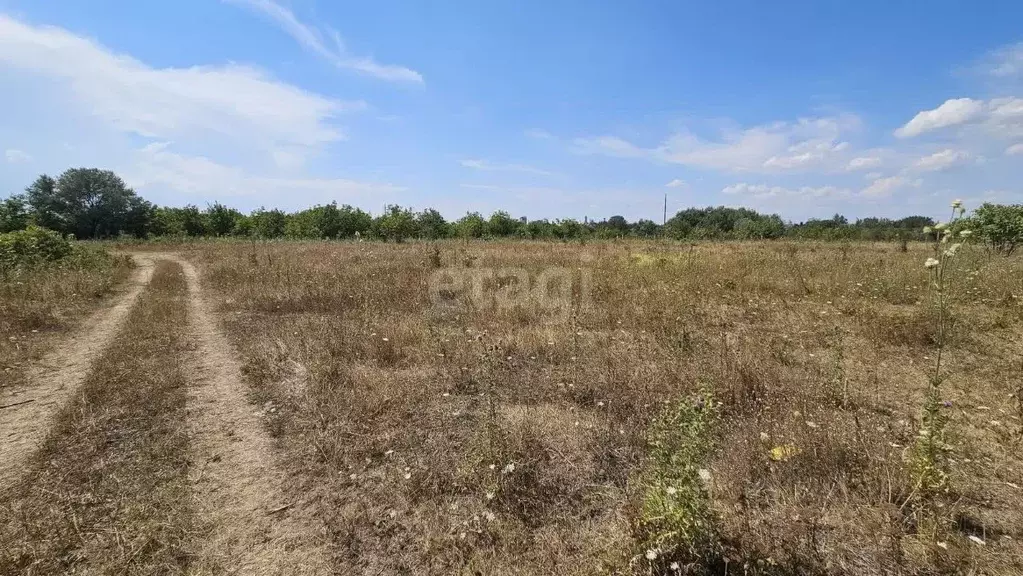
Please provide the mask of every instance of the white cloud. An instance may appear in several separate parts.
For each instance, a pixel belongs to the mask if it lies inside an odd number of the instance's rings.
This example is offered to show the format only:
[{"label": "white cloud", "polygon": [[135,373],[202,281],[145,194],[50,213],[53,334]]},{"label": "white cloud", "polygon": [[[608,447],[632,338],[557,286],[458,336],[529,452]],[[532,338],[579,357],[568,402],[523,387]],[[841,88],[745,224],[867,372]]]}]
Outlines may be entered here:
[{"label": "white cloud", "polygon": [[849,161],[846,168],[849,171],[863,170],[868,169],[875,168],[881,165],[882,159],[876,156],[865,156],[853,158]]},{"label": "white cloud", "polygon": [[656,148],[643,148],[615,136],[575,139],[575,149],[582,153],[595,153],[621,157],[643,157],[653,160],[702,168],[740,172],[799,172],[817,168],[831,169],[849,148],[849,144],[839,138],[845,132],[859,128],[859,119],[851,114],[819,118],[803,118],[793,122],[776,122],[745,129],[732,129],[723,131],[718,140],[706,140],[688,131],[681,131],[671,136]]},{"label": "white cloud", "polygon": [[906,124],[895,131],[895,137],[906,138],[914,137],[929,131],[962,124],[975,120],[984,113],[984,102],[969,98],[949,99],[937,108],[919,112]]},{"label": "white cloud", "polygon": [[680,179],[673,179],[664,186],[671,188],[682,188],[686,186],[686,182]]},{"label": "white cloud", "polygon": [[619,157],[630,158],[651,157],[656,156],[656,152],[638,147],[623,139],[613,136],[602,136],[593,138],[578,138],[573,141],[575,151],[585,154],[602,154]]},{"label": "white cloud", "polygon": [[1023,155],[1023,143],[1019,143],[1008,147],[1005,151],[1005,155]]},{"label": "white cloud", "polygon": [[114,53],[95,42],[56,27],[34,26],[0,15],[0,65],[21,69],[57,82],[65,87],[67,98],[87,115],[99,118],[120,131],[150,138],[204,140],[208,138],[227,138],[233,145],[256,148],[271,155],[282,150],[292,155],[304,156],[323,145],[343,138],[343,134],[331,121],[342,112],[364,108],[366,103],[337,101],[270,78],[260,70],[242,65],[153,68],[127,55]]},{"label": "white cloud", "polygon": [[329,46],[321,30],[300,21],[291,10],[271,0],[225,0],[226,2],[244,6],[262,13],[271,19],[283,30],[306,49],[323,58],[339,68],[346,69],[387,81],[423,84],[423,78],[420,73],[402,66],[380,64],[370,57],[357,57],[349,55],[339,34],[335,31],[328,28],[327,32],[333,42],[333,46]]},{"label": "white cloud", "polygon": [[550,133],[544,130],[535,128],[533,129],[528,129],[524,131],[524,135],[531,138],[542,140],[547,140],[554,139],[554,136]]},{"label": "white cloud", "polygon": [[1023,137],[1023,98],[1006,97],[991,100],[989,104],[989,115],[985,124],[992,135],[1005,138],[1014,138]]},{"label": "white cloud", "polygon": [[737,183],[723,188],[722,193],[726,195],[739,195],[761,200],[778,198],[803,199],[838,198],[849,196],[850,192],[846,189],[833,186],[825,186],[815,187],[807,186],[796,188],[790,188],[760,184]]},{"label": "white cloud", "polygon": [[911,187],[919,187],[923,182],[918,179],[911,179],[905,176],[898,175],[896,176],[882,177],[875,180],[859,193],[863,196],[873,198],[879,198],[891,196],[895,192]]},{"label": "white cloud", "polygon": [[367,198],[375,200],[380,196],[404,191],[403,187],[386,183],[366,182],[337,178],[287,178],[264,176],[255,176],[237,167],[221,164],[207,157],[183,155],[170,150],[171,143],[157,142],[148,145],[137,151],[131,167],[124,170],[125,180],[135,188],[165,187],[177,193],[205,198],[214,198],[222,196],[250,196],[256,198],[286,198],[297,195],[301,196],[303,202],[334,199],[351,201],[357,198]]},{"label": "white cloud", "polygon": [[1007,46],[993,52],[987,60],[987,64],[984,71],[993,76],[1004,78],[1023,75],[1023,42]]},{"label": "white cloud", "polygon": [[493,171],[516,172],[547,176],[553,175],[554,173],[527,165],[500,163],[496,163],[481,159],[466,159],[459,162],[464,167],[482,171]]},{"label": "white cloud", "polygon": [[936,153],[920,158],[913,164],[913,168],[918,171],[927,172],[942,171],[956,166],[960,166],[968,163],[973,160],[973,156],[969,153],[961,150],[946,149]]},{"label": "white cloud", "polygon": [[987,101],[964,98],[947,101],[936,109],[919,112],[912,120],[894,132],[896,136],[902,138],[914,137],[931,131],[954,126],[978,125],[988,132],[989,136],[1002,137],[1014,137],[1023,135],[1023,98],[1003,97]]},{"label": "white cloud", "polygon": [[33,159],[31,155],[21,150],[15,149],[7,149],[5,152],[5,158],[8,163],[16,164],[29,162]]}]

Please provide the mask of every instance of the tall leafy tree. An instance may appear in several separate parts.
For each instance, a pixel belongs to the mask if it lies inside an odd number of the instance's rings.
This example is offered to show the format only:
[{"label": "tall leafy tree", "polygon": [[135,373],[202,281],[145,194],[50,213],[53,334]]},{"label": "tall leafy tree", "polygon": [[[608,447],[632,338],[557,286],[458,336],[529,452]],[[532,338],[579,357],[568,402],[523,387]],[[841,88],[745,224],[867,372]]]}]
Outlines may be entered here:
[{"label": "tall leafy tree", "polygon": [[426,209],[416,215],[416,224],[419,236],[428,239],[437,239],[449,236],[449,225],[442,215],[436,209]]},{"label": "tall leafy tree", "polygon": [[209,232],[216,236],[223,236],[230,235],[234,230],[238,220],[243,216],[238,210],[228,207],[218,202],[215,202],[207,207],[205,217]]},{"label": "tall leafy tree", "polygon": [[24,196],[20,195],[13,195],[0,202],[0,233],[3,233],[25,229],[29,222],[29,217],[27,205]]},{"label": "tall leafy tree", "polygon": [[377,234],[382,238],[393,241],[400,242],[407,238],[414,236],[416,232],[416,227],[415,218],[411,210],[402,208],[397,205],[388,205],[382,215],[376,219],[374,223]]},{"label": "tall leafy tree", "polygon": [[25,192],[36,222],[41,225],[80,238],[108,237],[130,231],[143,235],[152,216],[153,206],[139,197],[112,171],[89,168],[75,168],[66,171],[55,181],[47,176],[41,176]]}]

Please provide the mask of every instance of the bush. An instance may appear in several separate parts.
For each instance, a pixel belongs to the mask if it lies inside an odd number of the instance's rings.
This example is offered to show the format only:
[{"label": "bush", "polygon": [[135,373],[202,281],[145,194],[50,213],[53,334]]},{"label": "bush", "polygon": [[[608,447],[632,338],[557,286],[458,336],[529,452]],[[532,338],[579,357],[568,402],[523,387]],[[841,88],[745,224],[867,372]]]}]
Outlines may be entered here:
[{"label": "bush", "polygon": [[35,267],[49,263],[63,260],[73,254],[75,248],[69,239],[56,232],[35,226],[30,226],[24,230],[0,234],[0,272],[9,272],[15,270]]},{"label": "bush", "polygon": [[962,224],[967,227],[972,226],[986,244],[994,251],[1009,256],[1023,241],[1023,205],[998,205],[985,203],[975,211],[972,217]]},{"label": "bush", "polygon": [[650,440],[651,449],[647,468],[641,481],[642,489],[639,518],[636,527],[640,549],[637,558],[645,562],[651,571],[665,572],[671,565],[684,566],[691,572],[697,572],[714,563],[720,554],[716,530],[716,522],[706,485],[710,472],[701,467],[709,457],[712,447],[712,428],[717,418],[713,398],[707,393],[695,399],[682,399],[667,407],[654,424]]}]

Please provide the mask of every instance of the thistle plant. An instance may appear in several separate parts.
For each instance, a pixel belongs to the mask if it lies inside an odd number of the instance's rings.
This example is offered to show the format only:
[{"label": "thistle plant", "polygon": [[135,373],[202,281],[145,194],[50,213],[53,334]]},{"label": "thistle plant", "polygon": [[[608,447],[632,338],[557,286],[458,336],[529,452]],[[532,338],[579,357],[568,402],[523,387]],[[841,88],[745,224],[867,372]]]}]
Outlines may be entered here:
[{"label": "thistle plant", "polygon": [[933,256],[927,258],[924,264],[930,275],[930,288],[936,315],[935,358],[924,403],[921,425],[913,447],[912,462],[915,484],[913,492],[922,508],[926,509],[935,498],[948,490],[948,454],[950,447],[946,441],[947,416],[943,410],[947,405],[942,396],[942,384],[945,378],[942,369],[943,356],[948,343],[951,328],[950,315],[951,295],[959,268],[956,264],[963,245],[971,237],[971,230],[956,230],[965,212],[961,200],[952,202],[952,215],[947,223],[940,222],[923,230],[926,237],[933,242]]}]

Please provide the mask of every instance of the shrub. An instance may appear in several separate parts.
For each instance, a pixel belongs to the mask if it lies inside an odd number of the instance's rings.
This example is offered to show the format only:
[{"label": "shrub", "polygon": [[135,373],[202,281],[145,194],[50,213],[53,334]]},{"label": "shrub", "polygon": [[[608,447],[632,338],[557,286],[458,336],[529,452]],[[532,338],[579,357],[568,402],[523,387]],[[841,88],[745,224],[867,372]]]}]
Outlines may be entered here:
[{"label": "shrub", "polygon": [[641,546],[639,558],[644,559],[653,570],[682,565],[694,569],[711,565],[720,554],[715,526],[715,519],[706,485],[709,479],[709,472],[701,466],[709,457],[712,445],[712,427],[717,418],[713,398],[706,394],[695,399],[683,399],[667,406],[655,423],[651,432],[649,462],[643,478],[639,520],[637,524],[638,540]]},{"label": "shrub", "polygon": [[976,210],[968,222],[964,222],[965,227],[973,227],[987,245],[996,252],[1009,256],[1023,241],[1023,205],[998,205],[986,203]]},{"label": "shrub", "polygon": [[35,226],[30,226],[24,230],[0,234],[0,272],[7,272],[20,269],[36,267],[47,263],[60,261],[71,255],[74,251],[74,247],[69,239],[56,232]]}]

